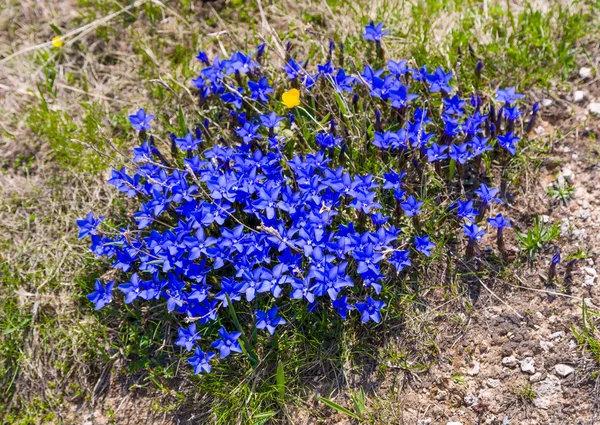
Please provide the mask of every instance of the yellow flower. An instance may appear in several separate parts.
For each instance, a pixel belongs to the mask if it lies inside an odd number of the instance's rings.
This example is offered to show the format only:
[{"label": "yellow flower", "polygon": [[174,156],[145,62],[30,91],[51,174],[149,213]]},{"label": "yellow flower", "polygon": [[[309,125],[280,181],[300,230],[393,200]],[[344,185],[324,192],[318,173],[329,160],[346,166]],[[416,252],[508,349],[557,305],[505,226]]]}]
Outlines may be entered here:
[{"label": "yellow flower", "polygon": [[62,47],[63,44],[63,40],[58,36],[54,36],[52,39],[52,45],[57,48]]},{"label": "yellow flower", "polygon": [[296,106],[300,105],[300,91],[294,88],[287,91],[282,94],[282,103],[288,108],[292,108]]}]

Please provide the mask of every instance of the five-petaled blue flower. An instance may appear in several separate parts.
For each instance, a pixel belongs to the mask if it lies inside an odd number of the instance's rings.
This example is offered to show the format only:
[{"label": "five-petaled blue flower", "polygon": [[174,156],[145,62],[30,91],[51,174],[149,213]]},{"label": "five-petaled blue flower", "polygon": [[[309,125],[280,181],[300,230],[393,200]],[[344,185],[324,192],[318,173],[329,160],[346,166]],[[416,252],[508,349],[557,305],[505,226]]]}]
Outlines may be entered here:
[{"label": "five-petaled blue flower", "polygon": [[383,31],[383,22],[379,22],[376,26],[372,20],[365,28],[365,32],[362,37],[366,40],[379,42],[383,36],[389,33],[389,31]]},{"label": "five-petaled blue flower", "polygon": [[479,241],[480,241],[483,236],[484,236],[486,232],[478,227],[475,223],[464,223],[463,226],[463,232],[465,236],[472,240]]},{"label": "five-petaled blue flower", "polygon": [[196,329],[196,324],[192,323],[188,328],[178,328],[178,338],[175,342],[176,345],[184,347],[188,351],[192,350],[195,342],[201,339],[199,334]]},{"label": "five-petaled blue flower", "polygon": [[221,338],[211,343],[212,347],[218,350],[221,358],[225,358],[230,355],[231,352],[242,353],[242,349],[238,341],[241,335],[241,332],[236,331],[229,333],[227,331],[224,327],[221,327],[218,332],[219,337]]},{"label": "five-petaled blue flower", "polygon": [[486,220],[489,222],[492,227],[500,229],[508,227],[511,227],[510,221],[508,219],[504,218],[502,214],[501,213],[496,216],[497,217],[489,218]]},{"label": "five-petaled blue flower", "polygon": [[112,301],[112,291],[114,286],[114,282],[112,281],[107,282],[106,286],[103,286],[100,280],[96,280],[94,286],[94,292],[87,295],[88,300],[95,304],[95,310],[98,310],[102,308]]},{"label": "five-petaled blue flower", "polygon": [[355,309],[361,313],[361,319],[362,323],[367,323],[370,319],[377,323],[380,323],[381,317],[380,310],[386,306],[386,303],[380,300],[375,300],[369,296],[366,297],[366,302],[360,302],[355,304]]},{"label": "five-petaled blue flower", "polygon": [[257,329],[267,329],[270,334],[273,335],[275,331],[275,326],[282,325],[287,323],[283,318],[277,315],[278,311],[278,307],[274,306],[266,312],[258,310],[255,310],[255,315],[257,320],[256,325]]},{"label": "five-petaled blue flower", "polygon": [[89,212],[85,219],[77,220],[77,225],[79,226],[80,230],[78,237],[80,239],[90,235],[97,235],[97,228],[100,223],[105,219],[102,217],[94,218],[93,212]]},{"label": "five-petaled blue flower", "polygon": [[431,250],[435,247],[435,243],[431,242],[428,235],[424,235],[426,236],[415,236],[414,241],[415,249],[428,257],[431,255]]},{"label": "five-petaled blue flower", "polygon": [[191,357],[187,360],[194,369],[194,374],[198,374],[202,372],[210,373],[211,367],[210,360],[217,354],[213,352],[209,352],[205,353],[197,345],[194,352],[194,356]]},{"label": "five-petaled blue flower", "polygon": [[150,114],[147,115],[144,109],[140,108],[135,114],[129,115],[129,120],[132,125],[137,131],[150,130],[151,128],[150,121],[156,117],[154,115]]}]

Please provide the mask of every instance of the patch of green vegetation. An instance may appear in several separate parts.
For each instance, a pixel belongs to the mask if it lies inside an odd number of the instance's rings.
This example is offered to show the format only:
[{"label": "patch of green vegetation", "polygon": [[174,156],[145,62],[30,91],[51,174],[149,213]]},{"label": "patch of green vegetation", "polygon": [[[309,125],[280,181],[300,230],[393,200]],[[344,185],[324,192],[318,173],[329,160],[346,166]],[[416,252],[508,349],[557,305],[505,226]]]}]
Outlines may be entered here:
[{"label": "patch of green vegetation", "polygon": [[581,326],[571,326],[571,329],[579,345],[583,351],[589,353],[598,365],[596,366],[600,366],[600,312],[592,310],[588,307],[584,300],[582,303],[582,321]]},{"label": "patch of green vegetation", "polygon": [[547,225],[540,221],[539,217],[535,216],[533,228],[529,228],[526,232],[516,232],[521,249],[525,252],[529,261],[532,262],[536,254],[551,243],[559,238],[561,233],[559,226],[557,222]]}]

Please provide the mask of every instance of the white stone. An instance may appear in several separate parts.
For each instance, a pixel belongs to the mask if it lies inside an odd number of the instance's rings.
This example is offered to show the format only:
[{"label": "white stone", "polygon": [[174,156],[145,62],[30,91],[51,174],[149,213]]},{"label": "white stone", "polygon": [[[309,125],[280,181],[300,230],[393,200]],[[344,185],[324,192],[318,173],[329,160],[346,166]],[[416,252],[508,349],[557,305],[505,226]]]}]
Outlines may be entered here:
[{"label": "white stone", "polygon": [[549,352],[554,346],[555,345],[551,342],[540,340],[540,346],[545,353]]},{"label": "white stone", "polygon": [[550,106],[553,102],[551,99],[544,99],[541,101],[542,105],[542,106],[546,107]]},{"label": "white stone", "polygon": [[540,372],[536,372],[536,373],[531,376],[530,375],[529,381],[533,383],[535,383],[540,382],[543,378],[544,380],[544,374],[543,374]]},{"label": "white stone", "polygon": [[473,394],[471,393],[467,393],[464,398],[465,405],[469,407],[476,405],[479,403],[479,398]]},{"label": "white stone", "polygon": [[421,419],[417,421],[417,425],[428,425],[432,424],[433,420],[432,418],[424,418],[426,419]]},{"label": "white stone", "polygon": [[518,360],[516,357],[512,356],[507,356],[509,357],[504,357],[502,360],[502,364],[505,366],[513,368],[517,366],[518,364]]},{"label": "white stone", "polygon": [[463,425],[462,422],[447,422],[447,424],[445,425]]},{"label": "white stone", "polygon": [[583,67],[579,69],[579,74],[581,78],[587,78],[591,75],[592,69],[589,67]]},{"label": "white stone", "polygon": [[551,406],[559,406],[562,395],[562,390],[559,378],[553,375],[549,375],[546,379],[537,383],[533,386],[536,396],[533,400],[534,406],[541,409],[547,409]]},{"label": "white stone", "polygon": [[592,276],[597,276],[597,271],[592,267],[584,267],[583,269],[586,274]]},{"label": "white stone", "polygon": [[527,357],[523,359],[522,359],[520,363],[520,367],[522,372],[526,373],[531,374],[531,375],[535,373],[535,362],[533,358],[531,357]]},{"label": "white stone", "polygon": [[585,287],[589,287],[594,286],[596,277],[588,275],[587,275],[584,277],[584,281],[583,286]]},{"label": "white stone", "polygon": [[476,360],[475,359],[472,363],[472,367],[468,370],[467,369],[467,374],[471,376],[475,376],[479,374],[480,370],[480,362]]},{"label": "white stone", "polygon": [[500,380],[491,378],[486,381],[486,385],[490,388],[495,388],[499,387],[501,383]]},{"label": "white stone", "polygon": [[566,377],[573,373],[575,370],[573,367],[565,364],[556,364],[555,367],[556,374],[561,377]]},{"label": "white stone", "polygon": [[600,103],[596,102],[593,102],[588,105],[588,108],[591,113],[598,114],[600,115]]},{"label": "white stone", "polygon": [[540,217],[542,222],[545,223],[549,223],[550,219],[551,218],[547,215],[541,215]]},{"label": "white stone", "polygon": [[579,102],[583,100],[584,98],[584,92],[580,90],[578,90],[573,93],[573,101],[575,102]]},{"label": "white stone", "polygon": [[550,337],[554,340],[559,341],[565,336],[565,332],[563,331],[559,331],[551,334]]}]

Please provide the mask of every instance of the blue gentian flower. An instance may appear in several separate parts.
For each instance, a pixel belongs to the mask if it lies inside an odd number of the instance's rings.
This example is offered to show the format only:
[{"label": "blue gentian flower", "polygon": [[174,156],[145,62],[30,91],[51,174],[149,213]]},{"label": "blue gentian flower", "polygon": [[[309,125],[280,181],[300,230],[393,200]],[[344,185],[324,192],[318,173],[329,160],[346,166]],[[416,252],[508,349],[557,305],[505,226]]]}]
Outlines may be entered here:
[{"label": "blue gentian flower", "polygon": [[264,103],[267,103],[269,99],[267,95],[273,92],[273,87],[269,86],[268,81],[266,77],[262,77],[258,82],[250,81],[248,83],[248,87],[251,93],[251,98],[254,100],[259,100]]},{"label": "blue gentian flower", "polygon": [[478,195],[482,202],[483,208],[489,204],[494,202],[502,205],[503,201],[495,196],[499,193],[499,189],[495,188],[488,188],[486,184],[482,183],[479,189],[475,190],[474,193]]},{"label": "blue gentian flower", "polygon": [[421,206],[425,203],[422,201],[418,201],[413,195],[409,195],[405,201],[400,204],[405,213],[407,217],[412,217],[421,213]]},{"label": "blue gentian flower", "polygon": [[382,37],[388,34],[390,31],[383,31],[383,22],[379,23],[375,25],[372,20],[365,28],[365,32],[363,35],[364,40],[373,41],[377,42],[381,41]]},{"label": "blue gentian flower", "polygon": [[236,90],[232,91],[228,91],[222,94],[221,95],[221,99],[225,102],[233,104],[236,109],[241,109],[243,104],[243,98],[244,88],[239,86]]},{"label": "blue gentian flower", "polygon": [[407,67],[407,62],[406,60],[402,60],[397,62],[392,60],[389,60],[387,64],[388,66],[389,71],[393,74],[397,76],[400,76],[406,74],[409,70]]},{"label": "blue gentian flower", "polygon": [[340,316],[343,320],[346,320],[348,311],[354,310],[354,306],[353,306],[347,302],[348,298],[347,296],[342,296],[332,301],[332,305],[336,310]]},{"label": "blue gentian flower", "polygon": [[273,335],[275,331],[275,326],[282,325],[288,323],[281,317],[277,316],[278,311],[278,307],[274,306],[266,312],[255,310],[255,314],[257,321],[255,326],[259,329],[267,329],[270,334]]},{"label": "blue gentian flower", "polygon": [[390,259],[387,261],[396,268],[397,272],[401,272],[405,268],[411,266],[411,261],[409,257],[410,252],[407,250],[395,250],[391,255]]},{"label": "blue gentian flower", "polygon": [[445,73],[442,68],[438,67],[433,74],[426,74],[426,79],[430,86],[430,92],[437,92],[442,91],[446,93],[451,93],[452,89],[449,83],[453,76],[452,72]]},{"label": "blue gentian flower", "polygon": [[454,144],[450,144],[449,157],[455,161],[460,164],[465,164],[472,156],[471,152],[468,149],[468,143],[464,143],[459,145]]},{"label": "blue gentian flower", "polygon": [[284,120],[284,118],[279,116],[274,112],[269,113],[271,114],[260,115],[261,124],[265,127],[269,129],[272,129],[277,127],[281,124],[279,123]]},{"label": "blue gentian flower", "polygon": [[150,122],[156,117],[154,115],[150,114],[147,115],[144,109],[140,108],[135,114],[129,115],[129,120],[133,127],[138,131],[150,130],[151,128]]},{"label": "blue gentian flower", "polygon": [[444,98],[443,100],[445,107],[445,113],[450,115],[454,115],[463,116],[464,112],[463,108],[465,103],[456,93],[451,99]]},{"label": "blue gentian flower", "polygon": [[97,218],[94,218],[93,212],[89,212],[85,219],[76,220],[80,230],[78,237],[80,239],[90,235],[97,235],[97,228],[104,219],[105,218],[101,216]]},{"label": "blue gentian flower", "polygon": [[414,241],[415,249],[419,252],[423,254],[428,257],[431,255],[431,251],[435,246],[435,244],[431,242],[428,235],[424,235],[426,236],[415,236]]},{"label": "blue gentian flower", "polygon": [[511,87],[506,89],[498,89],[496,92],[496,100],[502,102],[507,105],[513,105],[516,100],[524,97],[524,95],[516,93],[516,87]]},{"label": "blue gentian flower", "polygon": [[194,370],[194,374],[198,374],[202,372],[210,373],[211,369],[210,361],[217,353],[211,352],[204,353],[201,348],[197,346],[194,352],[194,356],[190,357],[188,361]]},{"label": "blue gentian flower", "polygon": [[197,150],[198,146],[202,141],[201,139],[194,137],[189,131],[184,138],[175,138],[175,142],[179,148],[186,151],[191,150]]},{"label": "blue gentian flower", "polygon": [[483,236],[484,236],[486,232],[478,227],[475,223],[473,223],[465,224],[467,223],[463,224],[463,230],[464,236],[469,237],[471,240],[480,241]]},{"label": "blue gentian flower", "polygon": [[107,282],[106,287],[101,284],[100,280],[96,280],[94,286],[94,292],[90,293],[87,297],[91,302],[95,304],[95,310],[99,310],[108,304],[112,301],[112,291],[114,286],[114,282],[112,281]]},{"label": "blue gentian flower", "polygon": [[429,148],[425,149],[426,154],[429,162],[434,162],[443,160],[448,158],[448,154],[444,152],[449,148],[445,145],[438,145],[437,143],[433,143]]},{"label": "blue gentian flower", "polygon": [[228,333],[225,327],[221,327],[218,332],[219,337],[221,338],[211,343],[211,346],[219,351],[220,357],[223,359],[230,355],[231,352],[242,353],[242,349],[238,341],[241,335],[241,332],[236,331]]},{"label": "blue gentian flower", "polygon": [[193,349],[195,342],[201,339],[199,334],[196,329],[196,323],[191,323],[188,328],[178,328],[178,338],[175,342],[175,346],[176,345],[184,347],[186,351],[190,351]]},{"label": "blue gentian flower", "polygon": [[456,208],[458,217],[473,222],[478,215],[479,215],[479,211],[474,208],[472,200],[463,201],[459,200],[450,207],[451,209]]},{"label": "blue gentian flower", "polygon": [[140,293],[141,293],[144,282],[140,280],[137,273],[133,273],[130,279],[129,283],[122,284],[117,287],[126,296],[125,303],[128,304],[132,302],[139,297]]},{"label": "blue gentian flower", "polygon": [[514,135],[512,131],[504,135],[498,135],[498,141],[499,145],[506,150],[513,156],[516,155],[517,145],[520,140],[520,138]]},{"label": "blue gentian flower", "polygon": [[375,300],[369,296],[366,297],[366,302],[360,302],[355,304],[355,309],[361,313],[361,322],[365,323],[371,320],[380,324],[381,318],[380,310],[386,306],[384,302],[379,300]]},{"label": "blue gentian flower", "polygon": [[507,227],[511,227],[510,221],[508,219],[504,218],[502,214],[501,213],[496,216],[497,217],[489,218],[487,220],[489,224],[493,227],[499,229],[505,228]]}]

